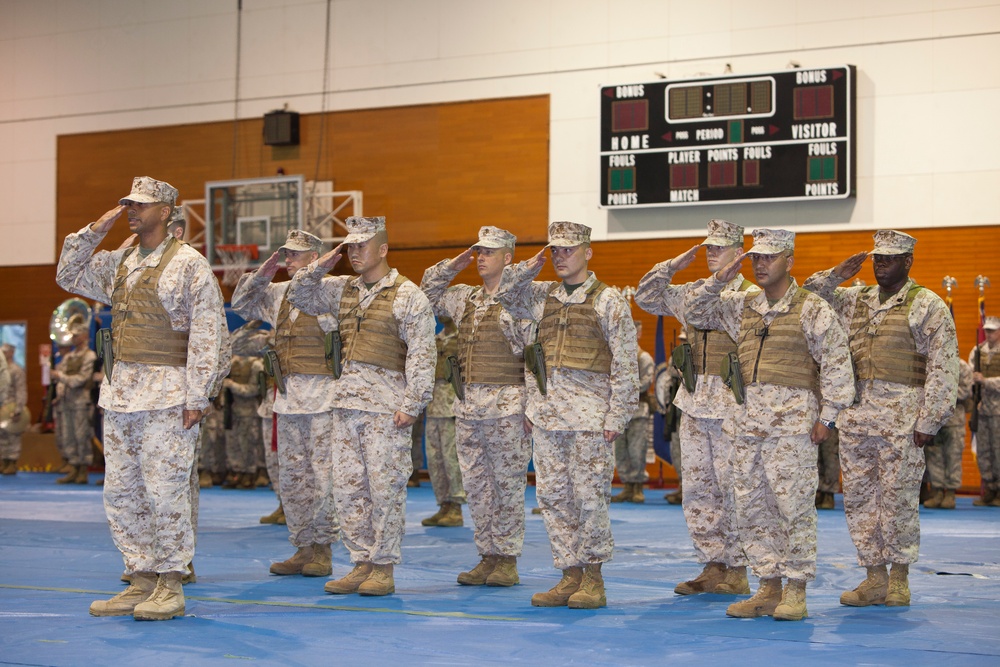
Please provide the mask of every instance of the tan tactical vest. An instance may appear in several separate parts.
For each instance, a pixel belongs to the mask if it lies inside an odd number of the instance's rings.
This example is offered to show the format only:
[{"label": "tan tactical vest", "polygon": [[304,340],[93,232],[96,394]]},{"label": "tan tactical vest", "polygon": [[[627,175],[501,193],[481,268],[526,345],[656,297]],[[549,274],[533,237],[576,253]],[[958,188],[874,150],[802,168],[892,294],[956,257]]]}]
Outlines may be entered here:
[{"label": "tan tactical vest", "polygon": [[608,286],[596,279],[587,292],[585,301],[580,304],[564,304],[553,296],[556,286],[550,291],[539,326],[538,339],[544,350],[546,366],[550,368],[562,367],[610,374],[611,353],[606,339],[600,327],[594,307],[595,298]]},{"label": "tan tactical vest", "polygon": [[407,349],[406,343],[399,337],[398,324],[393,313],[393,303],[400,285],[408,280],[404,276],[398,275],[393,285],[380,291],[371,301],[367,309],[362,312],[359,308],[360,289],[354,285],[346,286],[342,295],[338,317],[343,345],[342,359],[344,363],[351,361],[365,363],[399,372],[404,372]]},{"label": "tan tactical vest", "polygon": [[435,380],[443,380],[447,378],[447,358],[450,356],[457,356],[458,352],[458,345],[456,336],[449,336],[442,338],[436,338],[437,356],[437,360],[435,370]]},{"label": "tan tactical vest", "polygon": [[[724,331],[700,329],[687,325],[686,330],[688,340],[691,344],[694,370],[697,375],[719,375],[722,361],[729,353],[737,350],[736,342]],[[738,291],[746,291],[753,284],[745,278]]]},{"label": "tan tactical vest", "polygon": [[[922,287],[914,285],[908,292],[903,302],[891,308],[877,327],[871,324],[871,312],[866,300],[858,297],[850,329],[850,348],[855,370],[855,378],[860,381],[876,379],[912,386],[924,386],[926,378],[926,356],[918,353],[908,322],[908,314],[913,300]],[[879,286],[870,286],[862,290],[863,295],[868,296]]]},{"label": "tan tactical vest", "polygon": [[464,383],[500,385],[519,385],[524,383],[524,356],[512,354],[511,348],[500,327],[500,316],[503,310],[499,303],[491,304],[478,326],[474,325],[475,305],[470,298],[466,303],[459,329],[459,357]]},{"label": "tan tactical vest", "polygon": [[181,245],[176,239],[170,238],[157,265],[145,268],[131,290],[126,289],[126,281],[129,273],[125,266],[125,260],[134,249],[127,250],[118,266],[112,297],[112,328],[113,356],[115,360],[155,365],[186,366],[188,339],[188,331],[173,331],[169,316],[164,308],[157,293],[158,282],[164,270],[176,254]]},{"label": "tan tactical vest", "polygon": [[293,322],[290,317],[291,307],[286,294],[280,305],[275,327],[275,351],[277,352],[282,374],[334,375],[332,371],[327,367],[325,359],[325,334],[318,322],[318,318],[300,310]]},{"label": "tan tactical vest", "polygon": [[981,345],[979,350],[981,374],[987,378],[1000,376],[1000,352],[994,351],[992,355],[988,355]]},{"label": "tan tactical vest", "polygon": [[798,286],[791,300],[789,312],[777,315],[768,327],[764,325],[763,316],[752,309],[749,304],[745,304],[739,336],[738,352],[744,384],[748,385],[755,382],[802,388],[819,391],[819,368],[811,355],[802,328],[800,318],[805,299],[811,293]]}]

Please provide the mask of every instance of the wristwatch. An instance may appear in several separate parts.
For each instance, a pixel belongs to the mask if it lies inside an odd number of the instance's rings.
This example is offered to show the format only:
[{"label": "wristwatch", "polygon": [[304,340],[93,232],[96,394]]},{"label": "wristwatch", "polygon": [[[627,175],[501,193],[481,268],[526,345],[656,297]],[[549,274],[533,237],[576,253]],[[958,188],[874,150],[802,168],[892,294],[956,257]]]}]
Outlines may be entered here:
[{"label": "wristwatch", "polygon": [[833,429],[837,426],[834,420],[828,421],[820,419],[819,418],[820,423],[821,423],[829,429]]}]

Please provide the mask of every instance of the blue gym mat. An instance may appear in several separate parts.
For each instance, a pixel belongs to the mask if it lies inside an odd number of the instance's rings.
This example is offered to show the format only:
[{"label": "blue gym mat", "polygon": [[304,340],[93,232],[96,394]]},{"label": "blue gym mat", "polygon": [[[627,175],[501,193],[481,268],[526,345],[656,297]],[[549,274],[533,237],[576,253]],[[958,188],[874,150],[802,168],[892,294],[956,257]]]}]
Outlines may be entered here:
[{"label": "blue gym mat", "polygon": [[[675,596],[673,586],[699,573],[680,507],[665,504],[662,491],[648,491],[646,505],[612,505],[615,559],[604,567],[609,607],[596,611],[532,608],[529,597],[558,581],[540,515],[528,515],[524,553],[519,562],[521,585],[509,589],[459,586],[454,577],[478,562],[467,509],[464,528],[424,528],[419,521],[437,510],[429,484],[409,491],[402,565],[395,568],[396,595],[379,598],[325,595],[322,579],[270,576],[268,566],[293,554],[285,527],[257,523],[277,505],[271,490],[203,490],[196,559],[198,582],[185,587],[187,616],[167,622],[135,622],[131,617],[95,618],[88,615],[90,601],[120,592],[122,563],[107,530],[99,486],[56,486],[56,474],[23,473],[0,480],[0,665],[356,665],[399,663],[444,665],[561,664],[609,665],[935,665],[1000,665],[1000,635],[996,619],[1000,610],[1000,508],[973,508],[969,497],[959,498],[957,510],[922,510],[921,560],[911,568],[912,608],[847,608],[838,603],[839,595],[862,580],[841,508],[819,512],[819,576],[808,588],[809,618],[802,622],[726,618],[724,609],[734,598],[713,595]],[[334,544],[334,578],[351,568],[345,548]],[[527,507],[535,507],[534,488],[528,487]]]}]

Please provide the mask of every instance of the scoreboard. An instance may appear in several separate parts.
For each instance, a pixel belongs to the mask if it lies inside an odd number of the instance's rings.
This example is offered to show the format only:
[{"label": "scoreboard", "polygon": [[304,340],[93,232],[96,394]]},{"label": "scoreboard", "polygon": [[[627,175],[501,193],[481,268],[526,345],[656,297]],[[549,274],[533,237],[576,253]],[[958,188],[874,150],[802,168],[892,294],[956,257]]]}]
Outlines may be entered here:
[{"label": "scoreboard", "polygon": [[601,87],[601,208],[623,208],[779,201],[841,199],[856,196],[855,122],[856,70],[852,65],[825,68],[793,69],[755,75],[737,75]]}]

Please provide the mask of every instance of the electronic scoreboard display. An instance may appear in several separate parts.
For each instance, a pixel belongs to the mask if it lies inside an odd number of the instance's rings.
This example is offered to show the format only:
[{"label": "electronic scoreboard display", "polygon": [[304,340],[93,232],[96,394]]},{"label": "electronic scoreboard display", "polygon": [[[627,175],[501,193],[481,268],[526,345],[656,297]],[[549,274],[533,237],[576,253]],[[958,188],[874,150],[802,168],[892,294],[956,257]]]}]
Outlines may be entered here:
[{"label": "electronic scoreboard display", "polygon": [[855,134],[856,68],[849,66],[794,69],[756,75],[739,75],[601,87],[601,207],[616,208],[827,199],[842,199],[856,195]]}]

